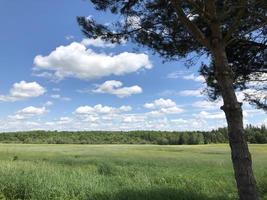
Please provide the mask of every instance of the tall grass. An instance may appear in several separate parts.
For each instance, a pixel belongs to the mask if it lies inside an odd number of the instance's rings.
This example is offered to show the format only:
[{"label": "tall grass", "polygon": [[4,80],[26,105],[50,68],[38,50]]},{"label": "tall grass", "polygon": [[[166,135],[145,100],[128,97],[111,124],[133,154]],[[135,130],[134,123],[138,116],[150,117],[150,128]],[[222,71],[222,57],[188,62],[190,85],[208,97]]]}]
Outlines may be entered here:
[{"label": "tall grass", "polygon": [[[186,200],[237,199],[235,184],[233,176],[228,146],[224,145],[192,146],[172,146],[132,145],[20,145],[0,145],[0,199],[13,200],[19,199],[24,200],[28,199],[39,200],[161,200],[175,200],[179,199]],[[251,147],[254,158],[254,167],[257,178],[261,196],[267,198],[267,145],[256,145]]]}]

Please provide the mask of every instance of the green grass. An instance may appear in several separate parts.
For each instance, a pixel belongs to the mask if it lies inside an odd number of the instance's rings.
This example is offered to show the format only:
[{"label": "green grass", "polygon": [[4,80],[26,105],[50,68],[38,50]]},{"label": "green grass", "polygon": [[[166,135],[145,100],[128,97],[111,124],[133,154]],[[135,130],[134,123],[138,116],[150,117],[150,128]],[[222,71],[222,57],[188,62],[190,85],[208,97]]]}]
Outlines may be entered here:
[{"label": "green grass", "polygon": [[[4,199],[63,200],[163,200],[194,199],[198,200],[221,199],[237,199],[237,195],[228,145],[212,145],[178,146],[136,145],[42,145],[0,144],[0,199]],[[267,199],[267,145],[250,145],[254,163],[254,169],[258,184],[259,190],[263,199]]]}]

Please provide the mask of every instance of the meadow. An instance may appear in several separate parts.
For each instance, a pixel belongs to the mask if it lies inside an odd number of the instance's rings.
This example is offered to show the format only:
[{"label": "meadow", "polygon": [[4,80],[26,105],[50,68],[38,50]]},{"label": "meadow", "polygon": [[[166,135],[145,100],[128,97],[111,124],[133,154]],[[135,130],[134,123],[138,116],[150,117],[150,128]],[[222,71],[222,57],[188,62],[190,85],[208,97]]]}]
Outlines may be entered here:
[{"label": "meadow", "polygon": [[[191,145],[161,145],[77,145],[65,144],[61,145],[49,144],[0,144],[0,199],[13,200],[19,199],[24,200],[28,199],[39,200],[158,200],[209,200],[213,199],[220,200],[237,199],[237,195],[230,156],[230,150],[227,144]],[[262,199],[267,199],[267,145],[254,144],[249,146],[253,156],[254,169]]]}]

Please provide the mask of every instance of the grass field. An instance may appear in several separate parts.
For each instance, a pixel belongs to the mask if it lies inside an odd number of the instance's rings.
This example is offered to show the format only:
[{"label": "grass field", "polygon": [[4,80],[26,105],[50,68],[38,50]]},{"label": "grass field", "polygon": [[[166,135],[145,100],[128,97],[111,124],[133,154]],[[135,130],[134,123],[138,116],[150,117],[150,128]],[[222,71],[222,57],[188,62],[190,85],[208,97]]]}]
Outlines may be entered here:
[{"label": "grass field", "polygon": [[[178,146],[134,145],[32,145],[0,144],[0,199],[7,199],[60,200],[131,200],[163,200],[194,199],[198,200],[221,199],[237,199],[235,183],[230,158],[229,148],[228,145],[212,145]],[[267,199],[267,145],[249,145],[253,156],[255,174],[258,182],[259,190],[263,199]]]}]

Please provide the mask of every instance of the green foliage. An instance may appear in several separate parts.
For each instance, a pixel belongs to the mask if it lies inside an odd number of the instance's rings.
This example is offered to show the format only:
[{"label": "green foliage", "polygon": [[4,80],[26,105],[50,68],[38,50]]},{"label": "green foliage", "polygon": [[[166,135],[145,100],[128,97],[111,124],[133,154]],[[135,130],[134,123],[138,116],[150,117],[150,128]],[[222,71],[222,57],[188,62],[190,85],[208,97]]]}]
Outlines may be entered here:
[{"label": "green foliage", "polygon": [[[239,91],[244,91],[246,101],[260,109],[267,111],[267,94],[265,91],[267,90],[267,86],[264,82],[264,73],[267,74],[267,64],[265,64],[267,58],[265,58],[267,55],[267,36],[266,34],[264,41],[259,41],[255,42],[242,40],[243,41],[236,41],[228,46],[226,49],[227,58],[233,72],[234,88]],[[221,95],[221,91],[215,76],[215,63],[213,59],[209,64],[202,64],[200,70],[200,74],[205,78],[207,85],[205,92],[209,97],[213,101],[217,100]],[[249,84],[250,82],[257,83],[259,84]],[[251,89],[249,93],[245,90]]]},{"label": "green foliage", "polygon": [[[124,132],[116,131],[118,132],[104,131],[72,132],[44,131],[17,132],[11,133],[0,133],[0,143],[14,143],[37,144],[148,144],[171,145],[192,144],[190,145],[199,144],[222,143],[228,143],[227,128],[219,128],[219,129],[206,132],[197,131],[177,132],[153,131],[136,131]],[[265,126],[259,127],[254,127],[250,125],[246,128],[246,135],[249,143],[257,143],[262,144],[267,143],[267,130]]]}]

